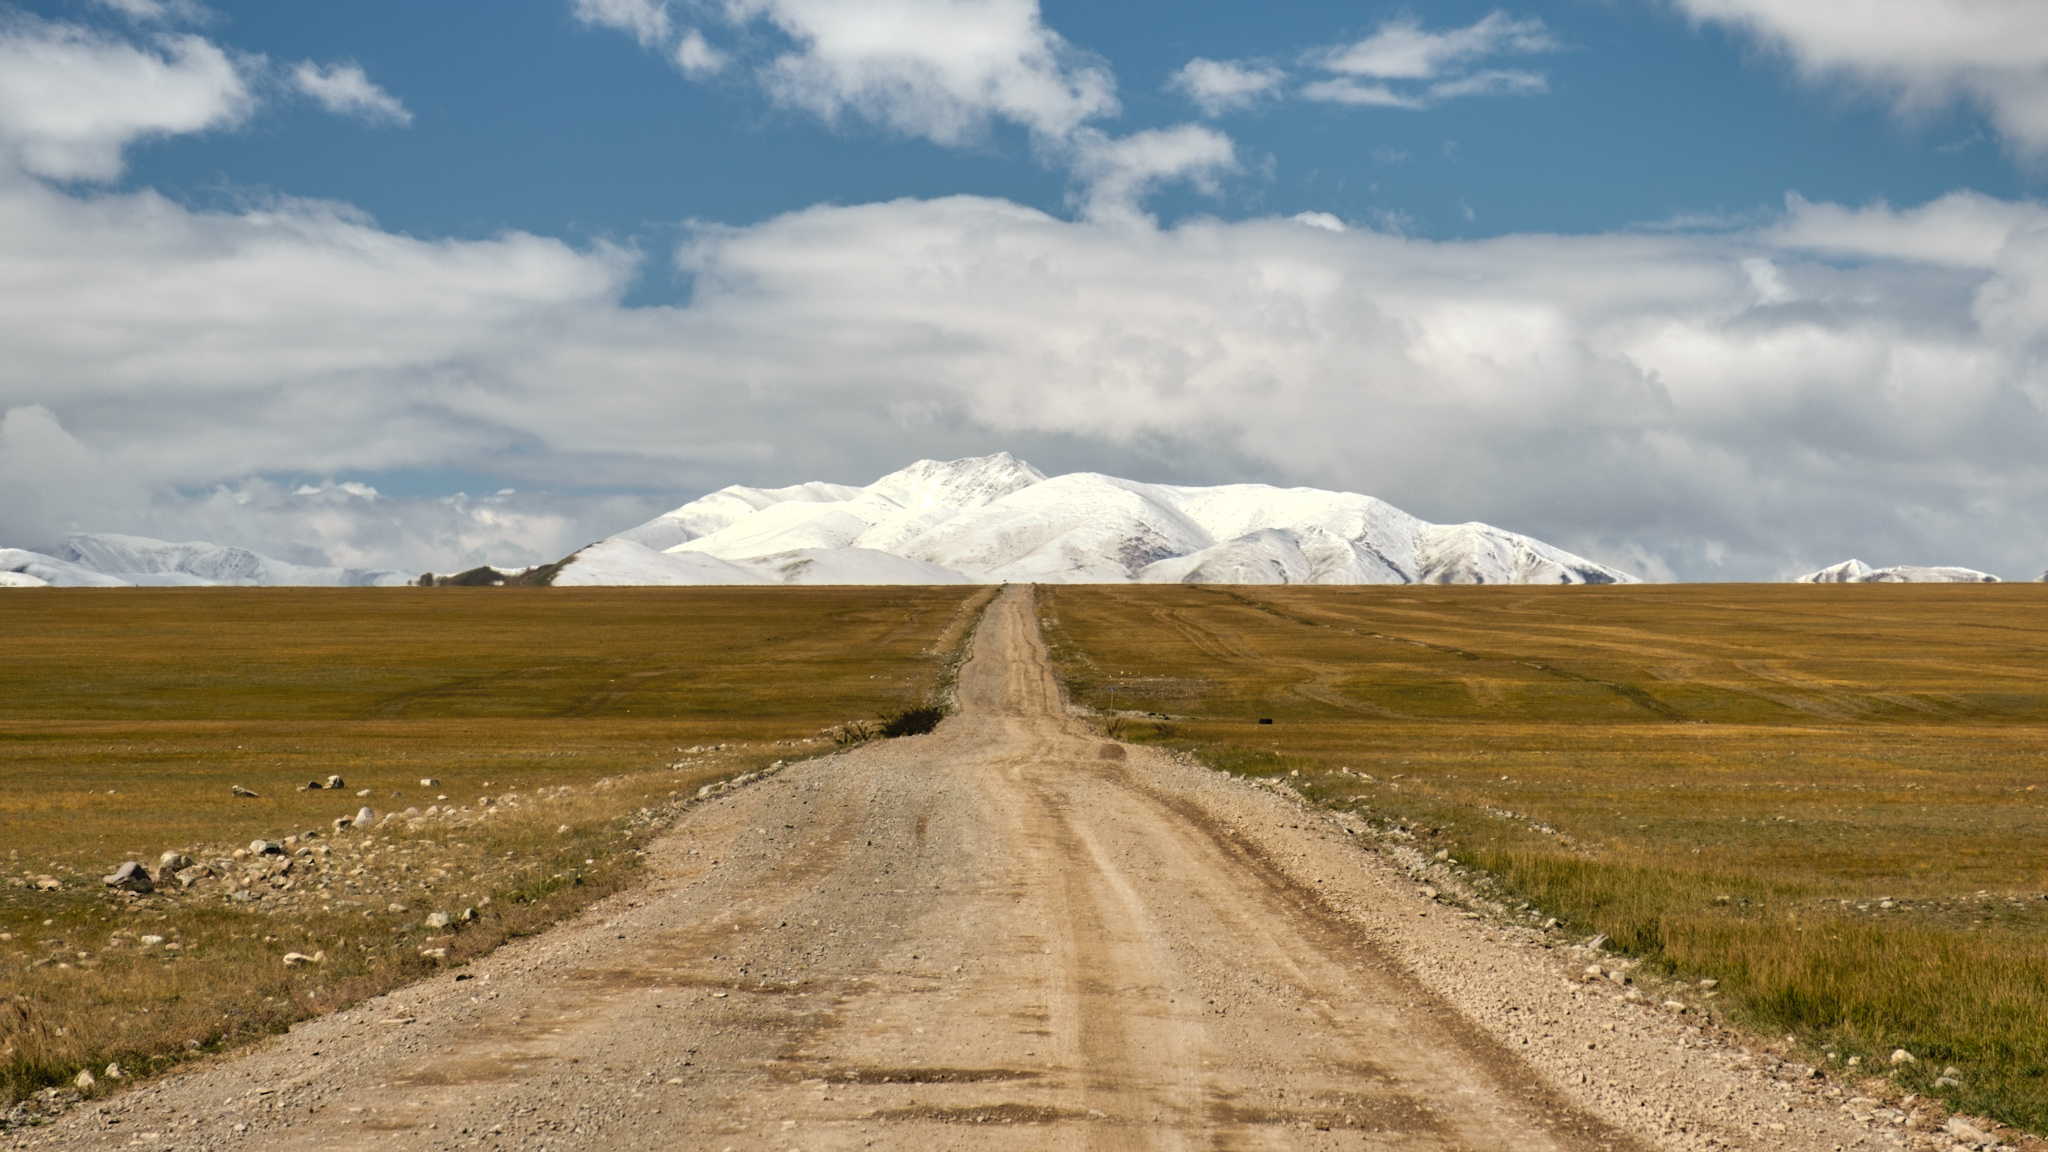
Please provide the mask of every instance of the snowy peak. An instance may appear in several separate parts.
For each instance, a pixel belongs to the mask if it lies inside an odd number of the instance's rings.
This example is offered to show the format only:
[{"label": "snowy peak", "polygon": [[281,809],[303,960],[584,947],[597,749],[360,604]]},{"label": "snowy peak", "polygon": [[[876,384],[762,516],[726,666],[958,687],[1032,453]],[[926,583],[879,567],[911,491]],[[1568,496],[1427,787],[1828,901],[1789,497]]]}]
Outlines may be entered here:
[{"label": "snowy peak", "polygon": [[867,487],[866,491],[887,497],[907,510],[926,510],[939,507],[958,509],[978,507],[1047,479],[1043,473],[1003,451],[994,455],[947,462],[923,460],[881,478]]},{"label": "snowy peak", "polygon": [[775,583],[937,583],[950,581],[1080,583],[1621,583],[1635,577],[1530,538],[1482,524],[1434,526],[1368,495],[1252,484],[1200,487],[1155,485],[1088,472],[1050,478],[1007,453],[948,462],[922,460],[862,488],[816,483],[777,489],[731,487],[693,501],[568,559],[556,583],[629,582],[627,570],[641,572],[649,582],[717,580],[726,569],[694,565],[687,575],[615,547],[624,544],[666,557],[714,559],[759,581]]},{"label": "snowy peak", "polygon": [[1916,566],[1908,565],[1874,568],[1857,559],[1851,559],[1796,578],[1797,583],[1999,583],[1999,577],[1973,569],[1949,566]]},{"label": "snowy peak", "polygon": [[411,575],[397,571],[296,565],[240,548],[201,542],[176,543],[120,534],[79,533],[67,537],[63,544],[44,554],[17,549],[0,549],[0,569],[56,586],[207,585],[278,586],[384,586],[410,583]]}]

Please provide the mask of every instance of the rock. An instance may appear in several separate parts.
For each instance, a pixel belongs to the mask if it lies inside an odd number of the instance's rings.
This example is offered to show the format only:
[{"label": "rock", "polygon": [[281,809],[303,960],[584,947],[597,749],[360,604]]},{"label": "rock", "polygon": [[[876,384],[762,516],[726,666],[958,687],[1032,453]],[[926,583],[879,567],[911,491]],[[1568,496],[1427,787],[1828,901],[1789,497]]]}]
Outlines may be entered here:
[{"label": "rock", "polygon": [[166,851],[159,857],[159,868],[174,873],[193,864],[190,858],[176,851]]},{"label": "rock", "polygon": [[241,798],[260,798],[257,793],[239,784],[234,784],[231,789],[232,795]]},{"label": "rock", "polygon": [[140,937],[140,943],[145,947],[152,947],[160,945],[165,942],[165,937],[159,935],[151,934]]},{"label": "rock", "polygon": [[1609,941],[1609,936],[1605,934],[1599,934],[1589,938],[1584,945],[1587,949],[1597,951],[1602,950]]},{"label": "rock", "polygon": [[360,798],[366,798],[372,795],[372,789],[362,789],[355,794]]},{"label": "rock", "polygon": [[1941,1075],[1948,1077],[1960,1077],[1962,1074],[1962,1070],[1954,1065],[1950,1065],[1943,1068]]},{"label": "rock", "polygon": [[1956,1141],[1976,1147],[1993,1143],[1995,1139],[1960,1117],[1951,1117],[1942,1131]]},{"label": "rock", "polygon": [[110,1063],[106,1068],[104,1073],[107,1078],[116,1080],[124,1078],[124,1072],[117,1063]]},{"label": "rock", "polygon": [[37,880],[35,886],[39,891],[55,891],[63,889],[62,883],[54,878],[44,877]]},{"label": "rock", "polygon": [[1602,968],[1597,965],[1589,965],[1584,971],[1584,975],[1590,979],[1597,979],[1602,978],[1605,974]]},{"label": "rock", "polygon": [[286,854],[283,844],[265,839],[258,839],[251,842],[249,846],[249,851],[252,856],[281,855]]},{"label": "rock", "polygon": [[387,912],[393,914],[405,914],[409,909],[403,904],[394,903],[387,906]]},{"label": "rock", "polygon": [[1898,1065],[1915,1063],[1916,1059],[1906,1050],[1902,1048],[1893,1050],[1888,1061],[1893,1065]]},{"label": "rock", "polygon": [[557,832],[558,835],[566,834],[570,832],[570,826],[566,824],[563,824],[558,827]]},{"label": "rock", "polygon": [[478,918],[478,910],[472,906],[464,909],[458,914],[457,919],[463,923],[474,923]]},{"label": "rock", "polygon": [[181,869],[175,874],[175,878],[181,888],[190,888],[195,882],[214,876],[213,870],[208,865],[195,863]]},{"label": "rock", "polygon": [[436,911],[427,916],[426,923],[429,927],[438,929],[447,927],[453,922],[453,918],[446,912]]},{"label": "rock", "polygon": [[1719,983],[1717,979],[1704,979],[1699,982],[1698,987],[1705,991],[1712,991],[1716,989]]},{"label": "rock", "polygon": [[377,816],[372,808],[364,805],[350,823],[356,829],[369,829],[377,823]]},{"label": "rock", "polygon": [[97,1086],[97,1081],[89,1070],[81,1070],[74,1079],[73,1083],[80,1091],[89,1091]]},{"label": "rock", "polygon": [[403,812],[403,817],[409,820],[419,818],[422,814],[417,807],[409,807]]},{"label": "rock", "polygon": [[295,967],[317,962],[314,957],[295,951],[284,954],[283,963],[289,967]]},{"label": "rock", "polygon": [[435,778],[429,777],[427,778],[421,778],[419,782],[421,787],[432,788],[436,788],[440,787],[440,781]]},{"label": "rock", "polygon": [[146,868],[132,860],[122,864],[111,874],[103,877],[103,883],[108,887],[123,891],[146,893],[154,891],[155,885]]},{"label": "rock", "polygon": [[1960,1079],[1945,1075],[1937,1078],[1934,1082],[1934,1088],[1958,1088],[1962,1086]]},{"label": "rock", "polygon": [[315,780],[307,783],[299,788],[300,791],[314,790],[321,790],[325,787],[322,782]]},{"label": "rock", "polygon": [[1616,984],[1627,985],[1632,983],[1632,979],[1627,973],[1617,969],[1608,969],[1605,974],[1608,979]]},{"label": "rock", "polygon": [[448,949],[444,947],[435,947],[433,948],[425,948],[420,950],[420,955],[437,960],[446,960]]},{"label": "rock", "polygon": [[1681,1002],[1673,1000],[1667,1000],[1662,1003],[1661,1008],[1678,1014],[1682,1014],[1688,1012],[1688,1006]]},{"label": "rock", "polygon": [[340,775],[330,775],[325,780],[323,785],[325,789],[332,790],[338,790],[343,789],[347,786],[344,780]]}]

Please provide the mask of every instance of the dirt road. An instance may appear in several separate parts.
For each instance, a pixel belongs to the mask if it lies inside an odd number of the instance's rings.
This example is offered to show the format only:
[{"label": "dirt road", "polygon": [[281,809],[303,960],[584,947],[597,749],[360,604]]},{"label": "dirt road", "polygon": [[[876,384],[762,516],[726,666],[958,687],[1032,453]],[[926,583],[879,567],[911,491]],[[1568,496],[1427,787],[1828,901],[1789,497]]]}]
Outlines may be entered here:
[{"label": "dirt road", "polygon": [[650,885],[546,936],[512,945],[474,966],[304,1026],[249,1055],[136,1090],[21,1140],[28,1147],[282,1148],[1077,1149],[1278,1148],[1410,1149],[1835,1148],[1863,1134],[1822,1102],[1760,1074],[1683,1022],[1569,979],[1567,967],[1524,933],[1465,919],[1427,900],[1337,825],[1270,791],[1097,737],[1063,710],[1025,589],[1008,589],[991,609],[959,681],[960,710],[933,735],[888,741],[799,766],[694,809],[650,858]]}]

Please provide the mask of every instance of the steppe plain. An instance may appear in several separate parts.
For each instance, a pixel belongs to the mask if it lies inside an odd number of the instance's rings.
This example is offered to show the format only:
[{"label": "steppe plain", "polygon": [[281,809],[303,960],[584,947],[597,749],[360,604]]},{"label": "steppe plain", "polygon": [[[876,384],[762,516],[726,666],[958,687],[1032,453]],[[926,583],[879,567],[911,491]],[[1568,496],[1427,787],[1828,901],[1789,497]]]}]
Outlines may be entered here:
[{"label": "steppe plain", "polygon": [[[139,633],[81,611],[70,626],[101,653],[49,657],[45,696],[7,714],[9,741],[46,767],[9,802],[9,832],[36,846],[15,879],[66,885],[0,889],[21,929],[0,974],[27,1003],[63,979],[77,1000],[138,989],[99,1029],[156,1014],[146,979],[230,954],[250,966],[240,1031],[206,1035],[207,1052],[302,1019],[290,1034],[117,1095],[100,1088],[58,1125],[6,1134],[24,1145],[726,1147],[1952,1147],[1952,1107],[2028,1124],[2037,1103],[2041,985],[2037,781],[2044,763],[2041,589],[1687,588],[1641,589],[1044,588],[1003,594],[960,672],[958,713],[936,732],[819,757],[822,729],[942,690],[988,589],[864,590],[841,612],[786,615],[818,590],[607,592],[615,626],[577,642],[565,590],[483,590],[429,600],[373,643],[345,645],[223,711],[194,716],[203,693],[147,711],[159,684],[247,675],[206,648],[220,623],[192,610],[156,659],[114,676]],[[88,879],[126,851],[278,833],[338,806],[315,791],[245,802],[235,830],[216,827],[228,776],[318,777],[344,753],[341,716],[357,724],[353,775],[409,804],[429,777],[461,815],[379,830],[378,874],[349,832],[300,843],[351,853],[337,872],[376,896],[317,914],[270,878],[268,918],[245,899],[108,896]],[[110,818],[76,774],[113,760],[122,724],[167,754],[112,795],[190,779],[191,793]],[[477,614],[477,644],[498,654],[456,678],[406,659],[451,602]],[[142,928],[201,910],[231,926],[174,962],[140,945]],[[701,598],[748,594],[786,614],[747,633]],[[476,926],[430,936],[417,914],[494,894]],[[691,690],[635,696],[607,686],[659,667]],[[348,683],[367,666],[417,678],[404,692]],[[479,821],[481,780],[521,805]],[[20,1072],[22,1086],[75,1070],[61,1054]],[[323,945],[329,959],[286,970],[280,952]],[[245,658],[280,632],[249,618]],[[788,760],[742,788],[698,787]],[[594,896],[601,901],[552,931],[518,940]],[[175,1055],[189,1026],[147,1033]],[[52,624],[9,615],[10,641]],[[96,928],[112,947],[69,949]]]}]

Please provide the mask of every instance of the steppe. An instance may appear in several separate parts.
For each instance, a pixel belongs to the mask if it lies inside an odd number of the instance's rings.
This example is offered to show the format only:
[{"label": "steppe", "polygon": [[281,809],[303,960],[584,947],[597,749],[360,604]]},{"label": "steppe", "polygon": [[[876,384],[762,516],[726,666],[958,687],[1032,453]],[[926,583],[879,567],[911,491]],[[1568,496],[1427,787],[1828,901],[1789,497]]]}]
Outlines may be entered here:
[{"label": "steppe", "polygon": [[[320,908],[277,881],[176,896],[110,896],[85,882],[119,840],[17,819],[11,826],[77,863],[63,888],[3,890],[12,908],[56,908],[112,942],[84,958],[37,941],[3,971],[28,995],[60,978],[80,1002],[227,953],[281,1005],[228,1038],[293,1027],[237,1056],[210,1034],[196,1066],[115,1094],[103,1083],[53,1126],[8,1134],[33,1147],[731,1147],[1947,1148],[1995,1141],[1988,1115],[2029,1125],[2040,999],[2033,778],[2041,767],[2040,590],[1691,588],[1010,588],[992,602],[958,671],[957,712],[931,734],[830,749],[822,730],[941,692],[992,589],[849,591],[840,612],[727,628],[692,604],[818,601],[818,590],[607,591],[611,642],[569,640],[561,623],[510,628],[481,683],[546,684],[515,668],[574,668],[546,729],[495,728],[530,692],[426,692],[452,726],[430,770],[393,734],[357,767],[383,808],[413,802],[428,771],[451,800],[434,816],[299,842]],[[596,663],[659,623],[671,617],[661,667],[703,669],[655,720],[630,719]],[[72,723],[140,723],[111,693],[108,717],[9,719],[35,749],[74,748],[73,772],[116,745],[62,744]],[[239,927],[171,962],[137,930],[203,909]],[[566,589],[465,592],[463,612],[553,615]],[[397,626],[338,661],[404,669],[418,637]],[[707,720],[683,703],[757,681],[784,684]],[[132,678],[144,686],[220,664],[167,658]],[[489,754],[490,805],[449,766]],[[473,927],[420,926],[425,909],[483,908]],[[95,1027],[153,1016],[146,991]],[[323,944],[324,959],[286,969],[279,953]],[[325,815],[336,803],[310,791],[285,799]],[[244,783],[259,756],[212,770]]]}]

